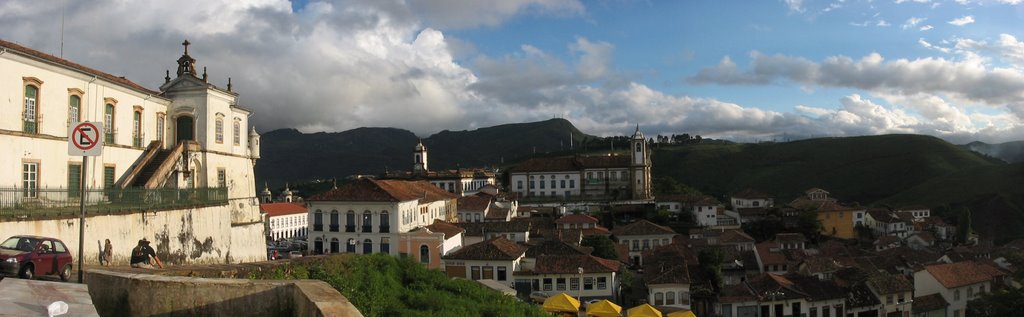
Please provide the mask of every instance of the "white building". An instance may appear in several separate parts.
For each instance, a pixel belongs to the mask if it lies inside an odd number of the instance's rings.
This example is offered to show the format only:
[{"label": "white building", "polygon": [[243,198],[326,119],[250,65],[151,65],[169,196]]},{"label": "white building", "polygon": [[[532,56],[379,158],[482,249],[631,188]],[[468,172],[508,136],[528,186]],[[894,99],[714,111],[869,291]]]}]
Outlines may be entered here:
[{"label": "white building", "polygon": [[512,287],[515,280],[515,273],[521,269],[521,263],[524,258],[527,247],[499,236],[476,244],[467,245],[456,251],[442,257],[444,271],[450,277],[459,277],[473,280],[488,279],[494,280],[508,286]]},{"label": "white building", "polygon": [[591,255],[542,255],[537,257],[533,270],[516,275],[518,280],[527,279],[540,290],[546,293],[555,294],[564,292],[576,298],[584,300],[597,299],[607,299],[615,301],[619,290],[618,276],[622,263],[614,260],[605,259]]},{"label": "white building", "polygon": [[308,224],[308,210],[302,203],[282,202],[277,203],[264,203],[260,205],[260,209],[266,216],[266,225],[269,238],[273,241],[297,238],[304,238],[307,236]]},{"label": "white building", "polygon": [[670,228],[655,224],[647,220],[641,220],[634,223],[619,227],[613,228],[612,233],[621,245],[622,244],[628,248],[631,261],[633,265],[643,265],[643,252],[663,245],[667,245],[671,244],[676,234],[676,232]]},{"label": "white building", "polygon": [[378,252],[399,255],[399,250],[392,247],[393,243],[402,243],[400,234],[405,233],[417,228],[433,224],[435,220],[453,221],[457,214],[455,195],[423,181],[391,180],[377,180],[364,178],[307,199],[310,228],[309,237],[313,242],[311,249],[315,253],[361,253],[366,254]]},{"label": "white building", "polygon": [[420,140],[414,148],[413,153],[413,165],[411,171],[387,171],[381,178],[386,179],[424,180],[442,189],[463,197],[477,194],[486,187],[493,187],[496,183],[495,172],[477,168],[459,168],[452,170],[430,170],[427,147]]},{"label": "white building", "polygon": [[629,156],[610,155],[606,156],[586,156],[543,158],[536,158],[525,161],[509,171],[509,191],[517,194],[521,199],[580,200],[594,199],[647,200],[652,199],[651,184],[651,171],[650,150],[643,135],[638,128],[632,137]]},{"label": "white building", "polygon": [[984,293],[992,291],[992,287],[1002,279],[1005,274],[992,266],[971,261],[965,261],[956,263],[931,265],[927,266],[922,270],[914,272],[914,297],[920,297],[933,294],[940,294],[949,304],[948,311],[952,317],[958,317],[965,316],[965,310],[968,302]]},{"label": "white building", "polygon": [[745,190],[731,195],[730,202],[733,209],[742,208],[770,208],[774,206],[774,200],[773,196],[764,193],[753,189],[747,189]]},{"label": "white building", "polygon": [[[86,203],[95,206],[108,206],[116,199],[119,203],[139,197],[122,190],[140,191],[148,189],[146,208],[157,210],[191,210],[196,206],[180,206],[183,202],[216,200],[215,204],[206,204],[203,210],[216,209],[229,221],[213,220],[221,215],[192,215],[195,221],[225,224],[207,231],[193,231],[195,227],[181,229],[197,236],[210,236],[218,250],[231,250],[231,256],[205,254],[199,258],[170,255],[195,253],[192,241],[167,246],[162,257],[199,262],[228,262],[265,259],[263,228],[254,183],[253,166],[259,157],[259,136],[248,123],[252,112],[238,104],[238,94],[232,91],[229,77],[226,88],[211,84],[205,71],[199,77],[186,40],[183,55],[178,59],[175,79],[167,71],[164,84],[153,90],[119,77],[13,43],[0,40],[0,99],[9,101],[0,111],[0,142],[5,154],[0,156],[0,166],[10,172],[0,174],[0,183],[18,187],[2,204],[34,205],[43,208],[76,202],[82,193],[80,177],[86,178]],[[87,121],[102,129],[103,153],[83,165],[81,156],[69,155],[68,132],[73,125]],[[133,245],[142,235],[175,235],[179,232],[164,232],[142,223],[127,230],[96,232],[112,239],[115,245]],[[163,188],[190,189],[189,197],[168,198],[155,192]],[[65,242],[72,243],[78,240],[77,234],[66,236],[59,232],[21,232],[35,234],[60,235]],[[103,229],[103,223],[94,221],[89,224]]]}]

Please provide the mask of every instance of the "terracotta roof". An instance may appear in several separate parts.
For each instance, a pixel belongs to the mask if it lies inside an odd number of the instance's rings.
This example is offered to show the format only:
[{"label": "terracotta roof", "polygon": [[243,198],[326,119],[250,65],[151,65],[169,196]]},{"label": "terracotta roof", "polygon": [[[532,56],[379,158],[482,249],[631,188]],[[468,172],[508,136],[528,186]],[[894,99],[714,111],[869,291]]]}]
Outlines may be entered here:
[{"label": "terracotta roof", "polygon": [[926,270],[945,287],[949,289],[989,281],[1004,275],[1001,271],[987,264],[981,264],[971,261],[966,261],[949,264],[943,264],[926,266]]},{"label": "terracotta roof", "polygon": [[525,161],[510,169],[510,173],[542,172],[578,171],[579,169],[576,161],[571,157],[557,157],[553,158],[535,158]]},{"label": "terracotta roof", "polygon": [[668,245],[660,246],[654,249],[644,252],[644,260],[645,278],[648,284],[689,284],[691,281],[687,265],[687,249],[685,245],[673,243]]},{"label": "terracotta roof", "polygon": [[803,270],[804,270],[811,274],[822,273],[826,273],[835,272],[842,268],[840,264],[833,259],[829,257],[818,256],[816,257],[809,257],[804,259],[802,263]]},{"label": "terracotta roof", "polygon": [[523,246],[499,236],[479,243],[469,245],[443,257],[445,259],[476,260],[515,260],[524,255],[528,247]]},{"label": "terracotta roof", "polygon": [[559,224],[579,224],[594,223],[594,224],[598,223],[598,219],[588,215],[582,214],[568,214],[561,217],[554,221],[554,223]]},{"label": "terracotta roof", "polygon": [[887,245],[898,244],[901,240],[899,237],[891,235],[887,235],[877,238],[873,245],[889,246]]},{"label": "terracotta roof", "polygon": [[490,232],[491,233],[495,232],[508,233],[526,232],[530,231],[531,222],[515,221],[511,221],[507,222],[482,222],[458,223],[452,224],[465,230],[465,236],[484,236],[484,233]]},{"label": "terracotta roof", "polygon": [[617,227],[612,230],[612,233],[617,236],[649,235],[672,234],[676,234],[676,232],[670,228],[655,224],[647,220],[642,220],[623,226]]},{"label": "terracotta roof", "polygon": [[798,243],[807,241],[804,235],[800,233],[777,233],[775,236],[775,241],[781,243]]},{"label": "terracotta roof", "polygon": [[364,178],[335,189],[316,195],[307,200],[312,201],[353,201],[398,202],[419,199],[423,202],[430,202],[448,199],[454,199],[459,197],[425,181],[393,180],[377,180]]},{"label": "terracotta roof", "polygon": [[606,259],[590,255],[564,255],[560,256],[552,255],[543,255],[538,257],[533,272],[543,274],[578,274],[578,268],[582,267],[585,273],[603,273],[618,272],[620,268],[623,264],[619,261]]},{"label": "terracotta roof", "polygon": [[913,298],[912,313],[916,315],[919,314],[939,310],[943,310],[950,305],[942,296],[940,293],[936,293],[920,297]]},{"label": "terracotta roof", "polygon": [[592,253],[592,248],[575,245],[555,240],[546,240],[538,245],[530,246],[526,253],[526,257],[531,258],[536,258],[545,255],[561,256],[576,255],[588,255]]},{"label": "terracotta roof", "polygon": [[502,220],[506,219],[511,211],[510,208],[503,208],[495,206],[492,206],[484,216],[484,219],[498,220]]},{"label": "terracotta roof", "polygon": [[749,199],[772,199],[774,196],[749,188],[742,191],[735,193],[731,195],[732,198]]},{"label": "terracotta roof", "polygon": [[116,76],[88,67],[48,54],[8,41],[0,40],[0,47],[8,48],[8,52],[12,51],[36,58],[74,70],[95,76],[130,89],[153,95],[160,95],[161,93],[157,91],[151,90],[122,77]]},{"label": "terracotta roof", "polygon": [[264,203],[260,204],[260,211],[268,214],[269,217],[271,217],[287,215],[303,213],[307,213],[308,210],[303,203],[281,202],[277,203]]},{"label": "terracotta roof", "polygon": [[465,232],[465,230],[459,227],[439,219],[435,219],[431,225],[426,226],[426,228],[433,232],[440,232],[444,234],[444,239],[448,239],[458,234]]},{"label": "terracotta roof", "polygon": [[877,208],[873,208],[866,211],[875,221],[885,223],[893,223],[904,222],[899,217],[887,209]]},{"label": "terracotta roof", "polygon": [[[763,264],[768,265],[780,265],[788,263],[786,257],[779,249],[779,244],[775,242],[767,241],[756,244],[755,246],[757,253]],[[777,251],[770,251],[774,249]]]},{"label": "terracotta roof", "polygon": [[775,297],[774,300],[795,300],[810,297],[810,295],[797,288],[795,283],[789,279],[789,277],[771,273],[762,273],[755,276],[748,278],[749,292],[756,297],[767,300],[766,294],[770,291],[777,291],[781,290],[782,294]]},{"label": "terracotta roof", "polygon": [[867,280],[867,285],[876,291],[879,295],[893,294],[903,292],[909,292],[914,290],[913,282],[907,280],[903,275],[882,273],[872,273]]},{"label": "terracotta roof", "polygon": [[817,188],[811,188],[807,190],[806,189],[805,194],[808,194],[816,192],[823,192],[827,194],[829,193],[829,192],[823,189]]},{"label": "terracotta roof", "polygon": [[748,242],[752,243],[756,240],[742,230],[736,229],[732,230],[726,230],[721,233],[718,238],[719,242],[724,244],[733,243],[744,243]]},{"label": "terracotta roof", "polygon": [[489,196],[472,195],[458,198],[458,209],[461,211],[484,211],[489,206],[491,201],[491,197]]},{"label": "terracotta roof", "polygon": [[606,156],[580,156],[577,158],[579,165],[583,168],[624,168],[632,166],[630,156],[624,155],[614,155],[610,156],[604,155]]},{"label": "terracotta roof", "polygon": [[785,277],[794,284],[791,288],[799,290],[806,294],[814,301],[845,298],[847,297],[847,291],[840,287],[833,280],[821,280],[816,277],[796,274],[787,274]]}]

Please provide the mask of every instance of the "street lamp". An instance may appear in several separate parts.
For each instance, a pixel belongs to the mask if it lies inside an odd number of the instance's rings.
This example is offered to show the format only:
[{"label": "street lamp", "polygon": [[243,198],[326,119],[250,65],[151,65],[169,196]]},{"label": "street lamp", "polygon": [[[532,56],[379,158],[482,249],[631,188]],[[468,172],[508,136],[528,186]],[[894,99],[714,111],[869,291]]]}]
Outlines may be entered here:
[{"label": "street lamp", "polygon": [[583,276],[584,270],[582,267],[578,267],[578,269],[577,270],[580,276],[578,284],[577,283],[578,289],[578,298],[582,303],[582,298],[583,280]]}]

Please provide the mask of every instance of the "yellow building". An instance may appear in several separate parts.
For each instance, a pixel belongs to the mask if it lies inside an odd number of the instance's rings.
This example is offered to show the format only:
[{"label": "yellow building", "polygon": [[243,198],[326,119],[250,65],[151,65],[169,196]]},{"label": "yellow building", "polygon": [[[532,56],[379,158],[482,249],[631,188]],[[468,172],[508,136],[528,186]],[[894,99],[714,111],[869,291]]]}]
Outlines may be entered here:
[{"label": "yellow building", "polygon": [[828,197],[829,193],[823,189],[813,188],[805,191],[805,197],[799,197],[789,204],[792,207],[803,210],[813,211],[817,213],[817,218],[822,224],[822,234],[834,237],[846,239],[852,239],[856,237],[855,226],[864,224],[866,210],[862,208],[856,207],[845,206],[837,202],[836,199]]}]

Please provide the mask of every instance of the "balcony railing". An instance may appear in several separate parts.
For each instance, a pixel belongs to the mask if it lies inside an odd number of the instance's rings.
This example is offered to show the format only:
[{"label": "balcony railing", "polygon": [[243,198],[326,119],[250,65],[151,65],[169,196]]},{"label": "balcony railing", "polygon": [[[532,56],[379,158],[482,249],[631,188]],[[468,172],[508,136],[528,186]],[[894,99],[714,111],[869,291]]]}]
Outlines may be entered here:
[{"label": "balcony railing", "polygon": [[0,187],[0,217],[45,217],[78,214],[81,196],[84,192],[86,214],[103,214],[139,211],[156,211],[228,204],[227,188],[207,188],[185,189],[170,188],[150,189],[135,188],[119,189],[89,189],[85,190],[61,188],[44,188]]}]

